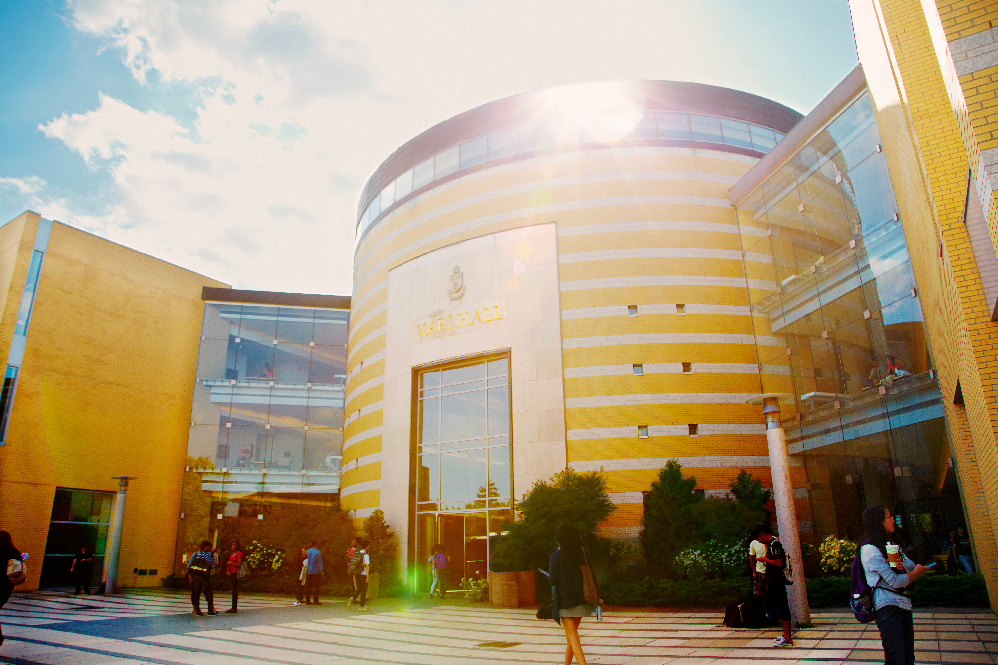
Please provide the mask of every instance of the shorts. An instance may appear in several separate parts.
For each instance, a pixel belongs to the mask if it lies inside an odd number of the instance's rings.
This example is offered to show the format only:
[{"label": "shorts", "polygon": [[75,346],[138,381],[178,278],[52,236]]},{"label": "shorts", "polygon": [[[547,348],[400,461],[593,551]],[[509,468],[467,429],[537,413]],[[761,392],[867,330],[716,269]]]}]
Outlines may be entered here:
[{"label": "shorts", "polygon": [[569,608],[559,609],[559,614],[561,618],[576,617],[580,618],[583,617],[592,617],[592,606],[588,604],[582,604],[577,606]]}]

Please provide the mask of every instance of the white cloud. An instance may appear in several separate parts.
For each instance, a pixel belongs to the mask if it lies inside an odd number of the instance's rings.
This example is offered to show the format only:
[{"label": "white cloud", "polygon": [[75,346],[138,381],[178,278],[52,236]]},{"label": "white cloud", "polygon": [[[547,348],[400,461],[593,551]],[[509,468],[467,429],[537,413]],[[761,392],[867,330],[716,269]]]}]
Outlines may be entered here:
[{"label": "white cloud", "polygon": [[19,177],[0,177],[0,189],[22,195],[29,195],[36,194],[42,190],[47,183],[41,178],[37,176]]},{"label": "white cloud", "polygon": [[[627,78],[695,80],[743,88],[756,80],[753,70],[775,66],[763,58],[752,63],[736,43],[755,4],[634,0],[623,3],[515,0],[499,3],[428,0],[420,3],[299,0],[68,0],[68,20],[78,31],[100,38],[154,94],[160,80],[194,83],[196,120],[184,126],[163,112],[143,111],[102,93],[97,106],[86,113],[62,115],[40,125],[44,134],[77,152],[91,168],[107,173],[114,205],[98,216],[75,215],[70,204],[53,198],[40,213],[77,225],[134,248],[245,288],[349,294],[357,199],[367,177],[397,147],[431,125],[484,102],[533,89],[579,81]],[[45,184],[25,181],[38,201],[46,203]],[[714,37],[689,27],[718,26]],[[788,60],[787,53],[776,51],[770,57]],[[743,39],[757,44],[756,34]]]}]

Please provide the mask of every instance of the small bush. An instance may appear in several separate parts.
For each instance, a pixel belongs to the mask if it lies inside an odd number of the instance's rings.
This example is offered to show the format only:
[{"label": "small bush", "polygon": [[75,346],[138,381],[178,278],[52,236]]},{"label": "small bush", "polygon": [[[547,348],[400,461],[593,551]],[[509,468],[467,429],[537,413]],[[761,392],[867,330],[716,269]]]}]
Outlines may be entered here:
[{"label": "small bush", "polygon": [[468,596],[472,601],[483,602],[487,600],[489,595],[488,583],[487,579],[479,579],[475,580],[467,578],[462,578],[460,582],[460,588],[468,592]]},{"label": "small bush", "polygon": [[[915,608],[942,607],[989,607],[989,600],[985,583],[981,575],[960,575],[954,576],[934,574],[921,577],[910,587],[909,594]],[[810,606],[816,608],[848,606],[850,590],[850,579],[846,577],[807,579],[807,590]]]},{"label": "small bush", "polygon": [[692,580],[646,579],[630,582],[609,582],[602,585],[599,592],[607,604],[626,606],[695,607],[721,607],[738,602],[745,597],[748,591],[746,579]]},{"label": "small bush", "polygon": [[254,541],[246,548],[244,553],[248,564],[254,573],[259,574],[269,574],[275,572],[280,569],[284,562],[285,558],[285,554],[283,550],[272,545],[266,545],[262,544],[257,541]]},{"label": "small bush", "polygon": [[857,546],[855,542],[839,539],[830,534],[819,546],[821,570],[826,573],[837,574],[844,574],[849,572],[856,554]]},{"label": "small bush", "polygon": [[726,578],[733,578],[748,573],[746,548],[739,542],[726,542],[709,541],[683,550],[675,557],[674,564],[675,571],[681,578],[695,580]]}]

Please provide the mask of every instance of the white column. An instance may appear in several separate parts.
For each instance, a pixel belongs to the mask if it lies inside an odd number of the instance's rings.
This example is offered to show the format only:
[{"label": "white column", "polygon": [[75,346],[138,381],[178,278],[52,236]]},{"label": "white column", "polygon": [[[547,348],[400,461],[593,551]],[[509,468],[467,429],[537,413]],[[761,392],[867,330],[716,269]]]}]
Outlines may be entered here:
[{"label": "white column", "polygon": [[794,576],[794,584],[787,587],[789,603],[794,623],[808,625],[811,621],[806,589],[797,520],[789,469],[789,461],[785,433],[780,420],[779,394],[767,394],[749,400],[749,403],[762,404],[767,423],[767,438],[773,488],[773,497],[776,508],[777,518],[778,536],[792,564]]},{"label": "white column", "polygon": [[114,516],[106,556],[106,571],[105,594],[109,595],[116,593],[116,582],[121,541],[125,503],[126,491],[130,477],[121,476],[116,477],[119,481],[119,491],[116,496]]}]

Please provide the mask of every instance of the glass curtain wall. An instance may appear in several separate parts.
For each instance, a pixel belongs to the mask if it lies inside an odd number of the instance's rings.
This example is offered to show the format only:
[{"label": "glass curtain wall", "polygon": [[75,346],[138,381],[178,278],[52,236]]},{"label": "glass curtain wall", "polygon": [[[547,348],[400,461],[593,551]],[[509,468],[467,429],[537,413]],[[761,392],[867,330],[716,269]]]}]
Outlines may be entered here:
[{"label": "glass curtain wall", "polygon": [[866,505],[881,503],[893,510],[909,544],[926,555],[939,554],[947,532],[964,522],[938,384],[932,369],[920,304],[896,203],[868,94],[863,94],[773,174],[741,207],[739,217],[750,282],[750,296],[764,392],[793,393],[793,407],[783,406],[796,497],[801,541],[816,543],[829,535],[857,539],[863,531],[861,516]]},{"label": "glass curtain wall", "polygon": [[414,438],[415,477],[415,549],[416,591],[428,591],[430,584],[428,566],[424,564],[438,545],[450,559],[450,563],[444,572],[446,588],[456,588],[462,579],[480,579],[488,576],[489,538],[500,533],[502,524],[512,520],[512,475],[509,355],[502,354],[481,357],[457,363],[423,369],[417,373],[418,424]]},{"label": "glass curtain wall", "polygon": [[244,546],[253,541],[284,550],[300,544],[285,544],[283,535],[294,524],[338,505],[341,461],[348,311],[330,309],[206,303],[194,394],[175,566],[178,571],[202,539],[223,545],[237,537]]}]

